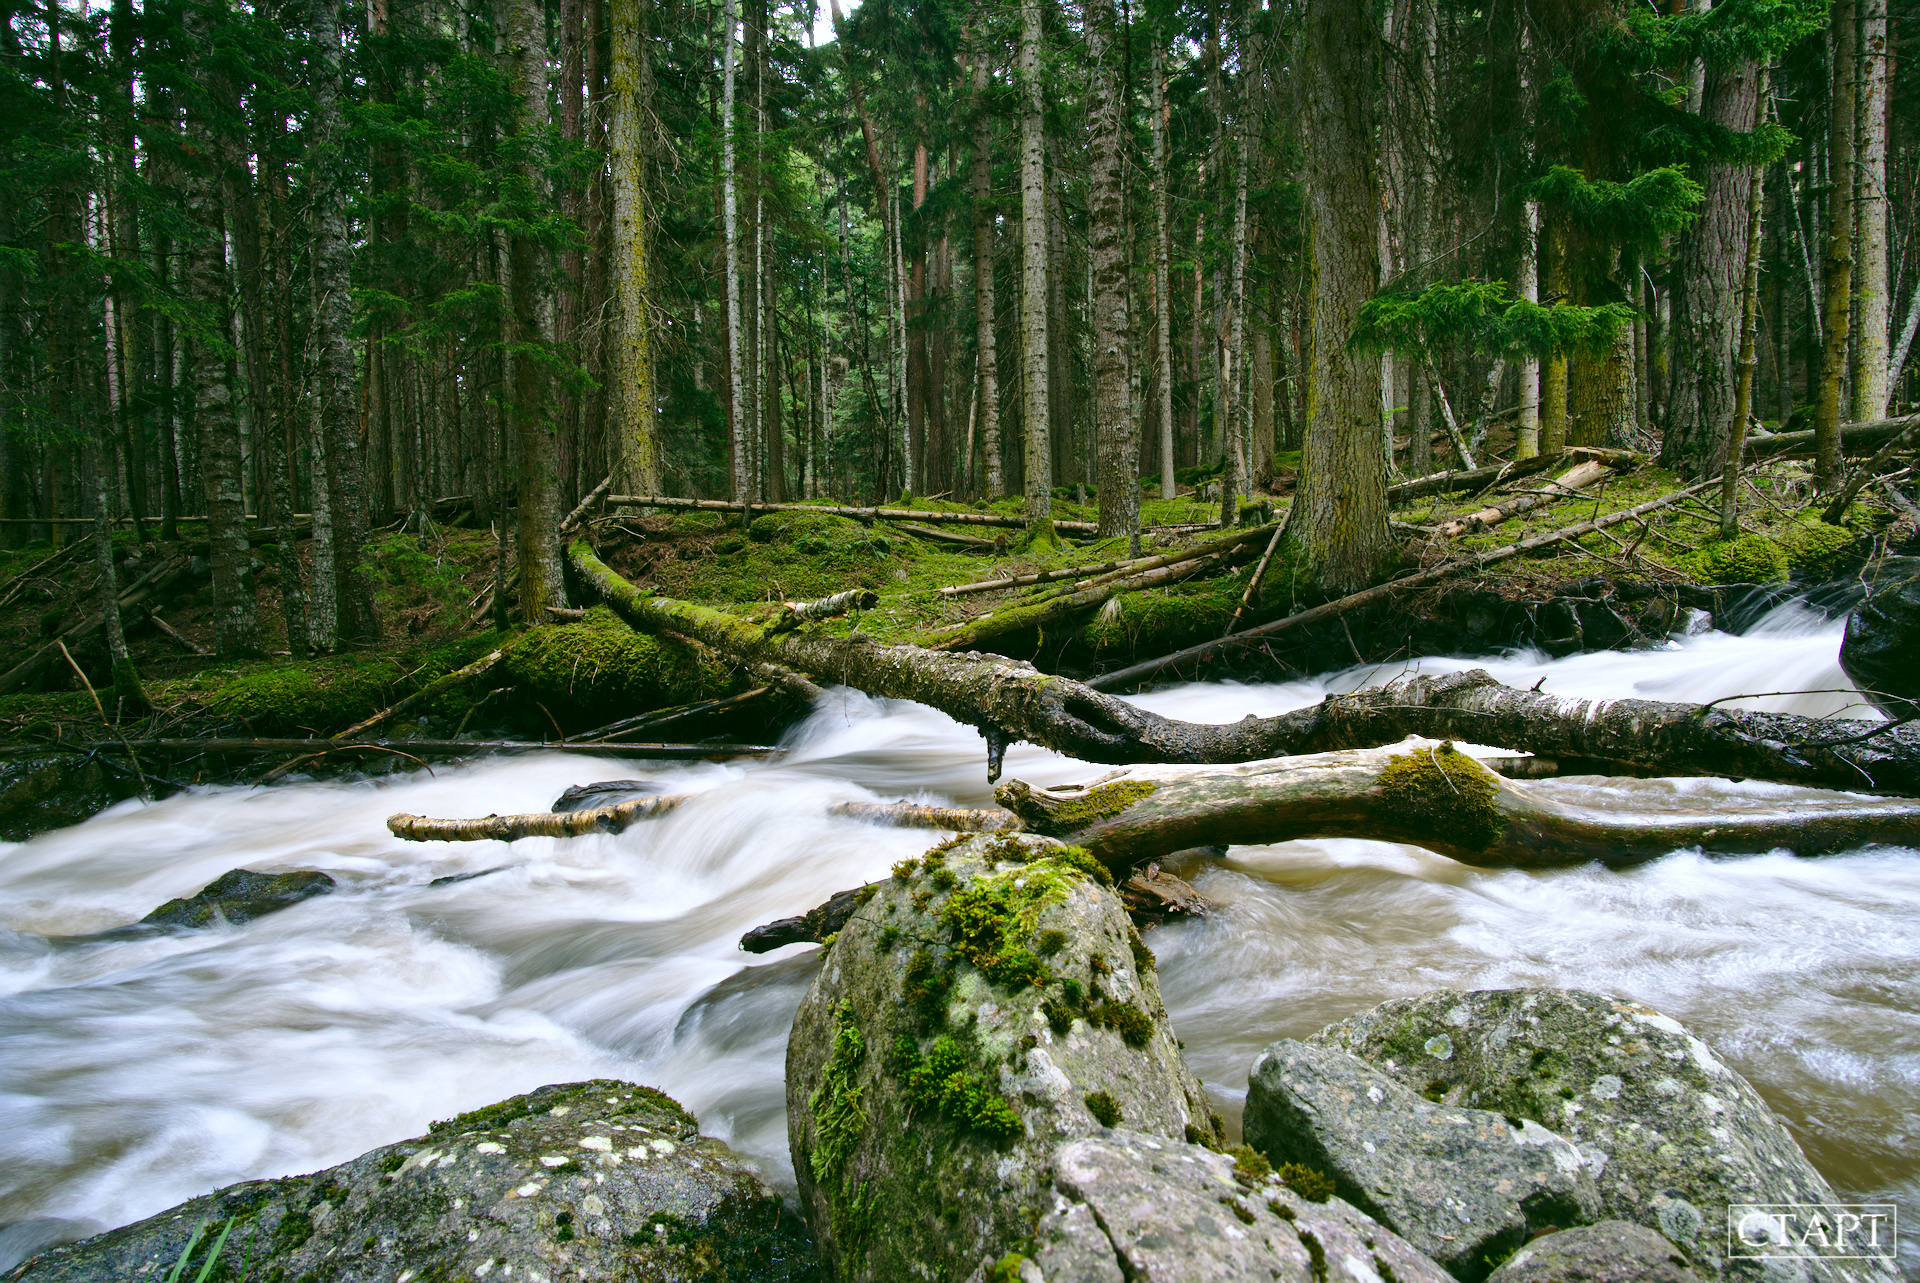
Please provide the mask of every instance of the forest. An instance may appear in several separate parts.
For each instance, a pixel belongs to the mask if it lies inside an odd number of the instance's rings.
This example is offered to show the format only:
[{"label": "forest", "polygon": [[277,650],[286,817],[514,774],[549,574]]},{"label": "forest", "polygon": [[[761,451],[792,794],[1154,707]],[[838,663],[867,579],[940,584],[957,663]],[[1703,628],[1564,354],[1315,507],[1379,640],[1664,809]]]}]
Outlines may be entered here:
[{"label": "forest", "polygon": [[5,200],[0,202],[0,526],[10,547],[99,527],[146,541],[204,521],[220,655],[257,653],[265,644],[247,538],[274,548],[287,647],[297,654],[372,643],[381,628],[365,557],[370,531],[450,522],[494,531],[516,569],[497,597],[535,622],[560,603],[562,517],[589,495],[874,503],[1017,500],[1023,545],[1050,545],[1055,501],[1095,505],[1101,535],[1138,535],[1142,502],[1192,494],[1232,525],[1237,505],[1292,493],[1288,544],[1324,590],[1364,587],[1397,562],[1384,495],[1390,482],[1585,445],[1651,452],[1681,479],[1715,476],[1747,435],[1811,428],[1817,489],[1843,482],[1840,424],[1880,422],[1915,398],[1920,307],[1920,91],[1897,55],[1916,18],[1879,0],[1676,0],[1670,9],[1615,0],[1131,5],[867,0],[849,12],[749,1],[593,0],[323,4],[83,3],[9,8],[0,45]]}]

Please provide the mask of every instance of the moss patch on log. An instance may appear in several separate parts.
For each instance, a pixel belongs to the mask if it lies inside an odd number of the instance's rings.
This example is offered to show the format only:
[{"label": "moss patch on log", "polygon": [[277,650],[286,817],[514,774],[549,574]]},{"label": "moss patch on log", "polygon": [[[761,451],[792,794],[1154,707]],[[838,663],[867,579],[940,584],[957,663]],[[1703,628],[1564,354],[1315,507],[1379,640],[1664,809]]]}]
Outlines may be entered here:
[{"label": "moss patch on log", "polygon": [[1484,849],[1498,838],[1506,825],[1497,803],[1499,788],[1491,772],[1449,742],[1392,757],[1380,776],[1379,791],[1389,804],[1438,835],[1444,833],[1452,842],[1469,849]]},{"label": "moss patch on log", "polygon": [[1064,835],[1087,828],[1098,822],[1118,815],[1156,791],[1159,785],[1151,781],[1119,780],[1086,790],[1080,797],[1058,803],[1049,808],[1043,831],[1056,835]]},{"label": "moss patch on log", "polygon": [[742,680],[717,658],[685,643],[636,632],[605,607],[594,607],[578,623],[530,628],[503,662],[509,676],[532,699],[539,702],[562,721],[594,726],[631,711],[724,697],[740,690]]}]

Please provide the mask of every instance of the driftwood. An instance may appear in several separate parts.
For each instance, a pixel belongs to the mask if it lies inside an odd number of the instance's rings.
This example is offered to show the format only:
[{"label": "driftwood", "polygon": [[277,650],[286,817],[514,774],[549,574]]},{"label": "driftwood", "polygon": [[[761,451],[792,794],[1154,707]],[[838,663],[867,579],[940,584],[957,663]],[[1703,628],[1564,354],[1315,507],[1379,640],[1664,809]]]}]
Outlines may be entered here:
[{"label": "driftwood", "polygon": [[569,554],[582,579],[635,628],[694,636],[735,659],[781,663],[881,696],[923,702],[983,731],[991,779],[1007,744],[1021,739],[1082,760],[1111,763],[1227,763],[1392,743],[1410,734],[1496,745],[1542,756],[1620,761],[1659,775],[1721,775],[1843,789],[1920,795],[1920,725],[1887,726],[1685,704],[1632,700],[1593,702],[1507,688],[1479,669],[1438,678],[1416,677],[1376,691],[1329,698],[1319,705],[1274,717],[1213,726],[1163,717],[1088,686],[1004,657],[881,644],[860,636],[836,638],[808,628],[777,636],[734,615],[638,591],[577,541]]},{"label": "driftwood", "polygon": [[1444,538],[1455,538],[1500,524],[1519,514],[1543,507],[1571,495],[1611,475],[1613,469],[1603,462],[1587,459],[1540,489],[1516,496],[1444,524],[1437,532]]},{"label": "driftwood", "polygon": [[[439,841],[516,840],[529,837],[571,837],[598,832],[619,832],[638,821],[668,814],[699,794],[661,794],[630,799],[605,807],[472,818],[430,818],[400,812],[388,818],[387,827],[394,836],[410,841]],[[978,832],[1014,827],[1017,822],[1012,813],[996,810],[942,807],[911,803],[843,802],[828,808],[828,814],[903,827]]]},{"label": "driftwood", "polygon": [[[1024,528],[1027,523],[1026,517],[987,513],[960,513],[929,510],[786,503],[753,503],[750,507],[753,513],[787,511],[840,516],[866,522],[878,520],[944,523],[999,527]],[[608,507],[649,507],[718,512],[744,512],[749,506],[739,502],[654,496],[610,495],[606,500]],[[1053,522],[1055,530],[1089,534],[1097,532],[1097,523],[1057,520]]]},{"label": "driftwood", "polygon": [[1488,552],[1444,562],[1431,568],[1395,579],[1283,618],[1099,676],[1087,684],[1095,690],[1112,690],[1152,678],[1168,669],[1213,656],[1231,646],[1241,646],[1285,631],[1333,618],[1414,587],[1425,585],[1457,574],[1472,571],[1555,544],[1572,540],[1679,502],[1718,484],[1712,479],[1631,508],[1530,537]]}]

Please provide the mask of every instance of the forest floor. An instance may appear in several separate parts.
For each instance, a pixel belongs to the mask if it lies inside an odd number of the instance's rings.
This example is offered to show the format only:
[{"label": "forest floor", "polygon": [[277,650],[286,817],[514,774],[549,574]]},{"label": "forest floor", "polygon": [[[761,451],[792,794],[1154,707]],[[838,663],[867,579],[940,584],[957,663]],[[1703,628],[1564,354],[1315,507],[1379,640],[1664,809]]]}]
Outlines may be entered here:
[{"label": "forest floor", "polygon": [[[364,652],[298,660],[288,654],[272,546],[257,547],[256,579],[268,656],[235,662],[189,651],[211,649],[211,584],[201,560],[154,609],[171,634],[138,610],[127,613],[128,640],[155,713],[120,730],[131,738],[330,735],[500,646],[510,653],[486,678],[443,695],[379,732],[384,736],[555,738],[654,708],[744,693],[752,683],[696,643],[635,635],[602,609],[578,621],[496,633],[487,610],[498,547],[489,531],[428,524],[424,534],[381,531],[369,547],[386,641]],[[879,595],[875,608],[818,625],[842,635],[858,630],[881,641],[914,640],[1059,589],[1059,583],[947,597],[941,587],[1126,558],[1126,540],[1067,539],[1057,551],[1016,551],[1013,527],[940,526],[972,545],[932,536],[908,521],[859,522],[840,516],[791,511],[760,514],[743,530],[736,514],[614,512],[594,518],[590,535],[605,561],[643,588],[766,620],[788,601],[811,600],[859,586]],[[1841,531],[1820,524],[1806,464],[1780,461],[1753,470],[1742,494],[1742,541],[1719,544],[1712,494],[1627,524],[1481,570],[1466,581],[1477,591],[1511,601],[1546,600],[1568,584],[1599,579],[1668,585],[1835,580],[1915,538],[1914,524],[1868,489]],[[1231,569],[1121,596],[1048,630],[1013,630],[986,645],[1048,668],[1084,673],[1117,667],[1220,635],[1244,594],[1261,539]],[[1645,464],[1577,494],[1456,540],[1419,534],[1492,501],[1493,495],[1447,495],[1394,510],[1408,566],[1468,556],[1673,492],[1681,482]],[[38,544],[0,554],[0,643],[16,663],[93,609],[92,551]],[[24,691],[0,697],[0,742],[103,738],[100,713],[70,664],[57,656]],[[1218,503],[1186,494],[1143,502],[1143,519],[1149,555],[1217,539]],[[1276,559],[1240,627],[1318,603],[1288,566]],[[761,699],[750,717],[676,725],[686,737],[763,732],[781,702]],[[185,551],[116,535],[124,582]],[[110,700],[105,649],[98,636],[67,639],[76,666]],[[1018,513],[1019,500],[969,504],[918,499],[916,510]],[[1095,520],[1094,508],[1056,499],[1055,520]],[[1284,516],[1287,486],[1263,499]],[[1428,609],[1432,593],[1401,603],[1401,611]],[[1547,482],[1543,474],[1510,487],[1519,493]],[[183,539],[203,538],[197,523],[184,522]]]}]

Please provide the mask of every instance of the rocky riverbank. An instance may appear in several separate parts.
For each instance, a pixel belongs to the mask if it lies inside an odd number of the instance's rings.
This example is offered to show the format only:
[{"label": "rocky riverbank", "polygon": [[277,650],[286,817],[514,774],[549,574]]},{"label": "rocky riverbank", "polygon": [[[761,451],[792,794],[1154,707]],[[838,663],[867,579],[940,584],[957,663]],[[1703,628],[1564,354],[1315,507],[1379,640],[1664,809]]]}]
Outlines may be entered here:
[{"label": "rocky riverbank", "polygon": [[[600,1081],[552,1086],[461,1116],[324,1172],[230,1186],[129,1226],[43,1252],[8,1275],[7,1283],[89,1283],[130,1278],[277,1283],[631,1279],[1068,1281],[1282,1279],[1310,1283],[1531,1283],[1643,1279],[1671,1283],[1892,1280],[1879,1260],[1837,1260],[1807,1244],[1730,1239],[1728,1208],[1743,1204],[1833,1205],[1836,1197],[1762,1099],[1700,1039],[1648,1007],[1578,990],[1440,991],[1391,1003],[1262,1052],[1251,1066],[1244,1146],[1230,1147],[1185,1061],[1159,995],[1153,952],[1132,927],[1104,870],[1080,851],[1042,837],[961,836],[899,864],[834,935],[793,1023],[785,1088],[799,1199],[788,1202],[666,1096],[631,1083]],[[232,912],[271,911],[290,889],[233,885],[214,896]],[[144,929],[199,930],[197,897]]]}]

